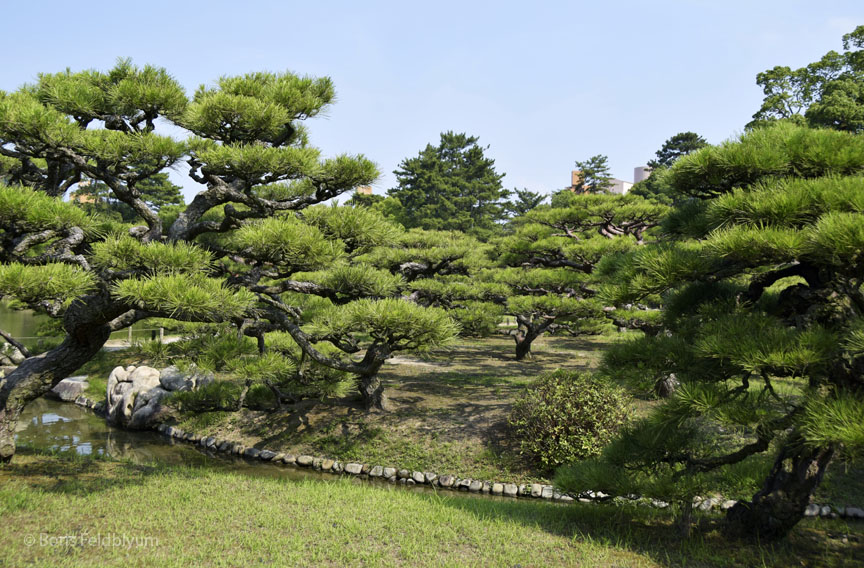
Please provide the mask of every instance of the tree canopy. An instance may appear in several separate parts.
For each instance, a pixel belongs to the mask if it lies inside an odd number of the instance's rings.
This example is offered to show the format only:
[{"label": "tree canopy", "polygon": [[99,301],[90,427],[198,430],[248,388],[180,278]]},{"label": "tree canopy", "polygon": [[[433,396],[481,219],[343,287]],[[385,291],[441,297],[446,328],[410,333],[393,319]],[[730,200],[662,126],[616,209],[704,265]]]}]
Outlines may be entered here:
[{"label": "tree canopy", "polygon": [[705,139],[696,133],[688,131],[675,134],[675,135],[665,141],[659,150],[655,153],[656,159],[649,161],[647,165],[653,169],[671,166],[676,160],[683,156],[691,153],[708,145]]},{"label": "tree canopy", "polygon": [[[613,346],[605,357],[603,373],[649,392],[662,380],[673,377],[681,386],[647,418],[637,422],[597,460],[578,464],[559,473],[563,487],[589,486],[616,493],[660,491],[679,495],[687,507],[693,494],[730,483],[735,491],[762,489],[729,510],[727,530],[732,534],[769,539],[784,535],[799,519],[831,461],[856,456],[864,449],[862,382],[864,359],[859,339],[864,310],[863,208],[864,138],[850,133],[780,124],[747,132],[739,139],[698,151],[677,161],[670,169],[668,183],[682,198],[663,224],[671,240],[614,258],[602,268],[609,276],[605,296],[620,303],[662,297],[661,331]],[[762,455],[773,451],[773,462]]]},{"label": "tree canopy", "polygon": [[[360,259],[399,240],[402,229],[369,208],[314,206],[377,178],[377,166],[360,154],[325,158],[309,144],[305,123],[332,103],[335,91],[329,78],[300,77],[291,73],[254,73],[219,78],[213,85],[198,87],[191,99],[165,69],[120,61],[112,70],[41,74],[37,82],[12,93],[0,93],[0,167],[9,185],[0,187],[0,294],[62,321],[64,337],[59,347],[29,356],[0,383],[0,460],[9,461],[15,451],[14,432],[21,410],[95,355],[112,332],[153,317],[196,322],[223,322],[256,339],[262,352],[272,347],[271,361],[285,351],[282,367],[291,377],[304,372],[302,361],[310,361],[355,376],[367,407],[382,406],[385,401],[377,370],[394,351],[437,345],[454,336],[458,328],[443,312],[400,299],[403,278]],[[89,214],[60,198],[86,178],[106,185],[111,197],[134,210],[139,225]],[[202,188],[186,207],[164,216],[152,198],[152,181],[180,160],[189,164],[189,177]],[[156,122],[166,120],[189,134],[184,140],[157,134]]]},{"label": "tree canopy", "polygon": [[496,229],[496,223],[506,217],[505,200],[510,193],[500,184],[504,175],[496,172],[493,159],[486,157],[484,152],[489,148],[480,146],[477,137],[450,131],[441,134],[439,146],[428,144],[416,157],[403,159],[395,173],[398,183],[397,187],[388,190],[388,196],[398,199],[402,208],[396,219],[407,228],[418,228],[438,230],[457,230],[486,235]]},{"label": "tree canopy", "polygon": [[819,60],[797,69],[786,66],[776,66],[757,75],[757,83],[763,90],[765,96],[762,105],[748,125],[752,127],[776,120],[788,120],[801,124],[826,127],[855,132],[864,130],[864,26],[860,26],[842,37],[843,53],[831,50]]},{"label": "tree canopy", "polygon": [[574,190],[581,193],[602,193],[608,191],[612,178],[609,168],[608,161],[608,157],[604,155],[595,155],[583,161],[576,161],[575,166],[578,171],[578,180],[575,184]]}]

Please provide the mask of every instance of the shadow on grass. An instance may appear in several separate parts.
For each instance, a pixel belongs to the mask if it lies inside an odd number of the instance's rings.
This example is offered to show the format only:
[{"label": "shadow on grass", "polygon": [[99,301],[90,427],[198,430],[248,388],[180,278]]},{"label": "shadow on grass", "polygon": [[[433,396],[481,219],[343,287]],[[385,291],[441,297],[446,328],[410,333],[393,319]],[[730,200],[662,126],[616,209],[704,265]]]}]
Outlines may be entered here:
[{"label": "shadow on grass", "polygon": [[[410,498],[427,502],[429,507],[451,507],[485,521],[512,523],[582,543],[640,554],[663,566],[861,566],[864,562],[864,528],[860,524],[847,526],[841,521],[815,520],[800,524],[788,538],[778,543],[764,545],[726,541],[719,533],[720,517],[707,517],[689,540],[679,539],[671,512],[644,507],[585,504],[568,504],[494,498],[426,489],[413,492]],[[156,476],[170,475],[200,482],[208,473],[225,471],[219,466],[142,466],[120,461],[97,459],[56,452],[42,452],[24,448],[20,453],[21,458],[0,468],[0,479],[21,481],[40,492],[88,497],[98,491],[144,486]],[[38,509],[38,503],[16,498],[14,492],[4,492],[0,486],[1,505],[9,512],[19,508]],[[366,485],[369,491],[405,491],[401,487],[377,482]],[[330,477],[328,483],[358,483],[359,479],[339,480]],[[842,533],[852,533],[847,543],[841,541]],[[260,477],[249,472],[249,477]]]},{"label": "shadow on grass", "polygon": [[850,530],[842,521],[811,521],[800,525],[784,540],[773,543],[730,541],[721,536],[722,516],[703,517],[693,530],[690,539],[682,539],[675,525],[672,512],[633,505],[617,506],[609,504],[566,504],[468,498],[448,493],[422,494],[417,497],[445,504],[483,519],[499,519],[541,529],[551,534],[606,547],[630,551],[647,556],[660,565],[671,566],[864,566],[864,527],[850,527],[856,532],[851,541],[843,542]]}]

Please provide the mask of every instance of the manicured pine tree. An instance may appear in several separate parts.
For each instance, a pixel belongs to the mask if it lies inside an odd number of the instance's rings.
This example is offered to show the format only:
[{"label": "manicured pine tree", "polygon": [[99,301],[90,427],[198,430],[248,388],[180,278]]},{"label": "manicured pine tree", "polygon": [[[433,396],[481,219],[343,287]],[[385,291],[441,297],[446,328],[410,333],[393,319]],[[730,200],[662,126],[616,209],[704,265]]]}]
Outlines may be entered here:
[{"label": "manicured pine tree", "polygon": [[739,139],[683,157],[669,170],[669,183],[682,198],[665,223],[666,232],[677,240],[636,250],[616,262],[607,292],[623,303],[661,294],[663,332],[614,346],[605,358],[604,373],[649,388],[659,376],[673,372],[682,385],[647,418],[632,425],[598,460],[578,463],[559,472],[556,482],[566,490],[592,489],[621,494],[633,492],[677,496],[682,502],[686,525],[693,493],[726,487],[738,492],[756,491],[751,500],[741,500],[727,512],[727,534],[763,540],[782,538],[799,520],[831,462],[856,456],[864,449],[864,333],[864,254],[864,137],[843,132],[810,129],[785,123],[748,132]]},{"label": "manicured pine tree", "polygon": [[[0,382],[0,461],[9,461],[15,452],[14,433],[21,410],[97,354],[111,333],[153,316],[200,322],[231,322],[254,333],[255,323],[263,321],[290,334],[309,357],[329,363],[304,332],[302,306],[292,306],[278,292],[297,272],[336,268],[361,244],[338,235],[351,222],[347,214],[340,229],[310,213],[307,220],[294,214],[359,186],[371,184],[378,175],[374,164],[362,156],[343,155],[325,160],[309,142],[303,122],[328,106],[335,95],[331,81],[285,74],[259,73],[221,78],[212,86],[199,88],[191,99],[164,69],[147,66],[140,68],[123,59],[110,72],[86,71],[40,75],[36,84],[0,96],[0,174],[13,185],[0,189],[0,293],[62,321],[65,335],[59,347],[29,357]],[[319,326],[324,334],[344,336],[361,326],[372,331],[381,358],[398,348],[423,346],[425,340],[444,341],[454,332],[451,321],[439,313],[385,299],[362,298],[335,308]],[[146,202],[141,185],[181,160],[188,164],[190,178],[202,188],[180,213],[165,218]],[[127,204],[144,224],[131,227],[95,218],[58,199],[85,177],[107,184],[114,199]],[[165,119],[192,134],[182,142],[156,133],[156,123]],[[369,370],[363,363],[339,363],[350,373]]]}]

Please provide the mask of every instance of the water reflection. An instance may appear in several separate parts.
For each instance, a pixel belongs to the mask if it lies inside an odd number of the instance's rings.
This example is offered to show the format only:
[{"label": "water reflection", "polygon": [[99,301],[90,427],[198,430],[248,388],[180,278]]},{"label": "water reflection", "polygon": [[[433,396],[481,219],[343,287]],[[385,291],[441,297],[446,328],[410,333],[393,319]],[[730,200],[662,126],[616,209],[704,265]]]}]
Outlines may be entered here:
[{"label": "water reflection", "polygon": [[[20,446],[44,450],[74,451],[81,455],[106,455],[111,458],[124,459],[134,463],[152,465],[163,464],[213,468],[243,474],[297,480],[314,479],[333,481],[336,476],[310,470],[246,460],[232,455],[207,451],[198,446],[164,437],[153,431],[133,432],[109,426],[105,420],[94,413],[74,404],[47,399],[38,399],[27,406],[19,422],[16,440]],[[420,492],[437,492],[433,488],[421,485],[405,486],[388,483],[382,480],[366,481],[351,476],[352,483],[369,483],[383,490],[408,490]],[[511,500],[506,497],[461,493],[459,495],[498,500]]]}]

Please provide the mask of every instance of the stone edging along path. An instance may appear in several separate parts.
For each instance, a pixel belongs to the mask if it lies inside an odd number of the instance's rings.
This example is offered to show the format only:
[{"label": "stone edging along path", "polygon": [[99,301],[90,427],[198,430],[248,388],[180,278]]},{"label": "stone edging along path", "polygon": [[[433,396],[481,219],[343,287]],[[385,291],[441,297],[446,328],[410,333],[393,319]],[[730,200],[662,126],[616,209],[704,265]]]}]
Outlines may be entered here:
[{"label": "stone edging along path", "polygon": [[[290,454],[245,446],[239,443],[184,431],[177,427],[161,424],[153,428],[163,435],[178,441],[184,441],[198,445],[208,450],[276,464],[306,468],[325,473],[345,474],[406,485],[423,485],[442,489],[516,498],[521,497],[562,502],[599,503],[604,502],[637,504],[657,508],[668,508],[670,503],[637,495],[614,498],[602,492],[586,491],[576,495],[562,493],[551,485],[535,484],[520,484],[474,480],[450,475],[441,475],[431,472],[412,471],[402,468],[356,463],[345,463],[329,458]],[[842,507],[827,505],[810,504],[805,511],[805,517],[864,519],[864,509],[850,506]],[[702,512],[725,511],[737,502],[719,497],[706,498],[694,497],[693,508]],[[104,413],[104,403],[98,403],[80,395],[74,402],[100,414]]]}]

